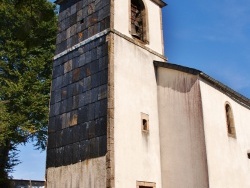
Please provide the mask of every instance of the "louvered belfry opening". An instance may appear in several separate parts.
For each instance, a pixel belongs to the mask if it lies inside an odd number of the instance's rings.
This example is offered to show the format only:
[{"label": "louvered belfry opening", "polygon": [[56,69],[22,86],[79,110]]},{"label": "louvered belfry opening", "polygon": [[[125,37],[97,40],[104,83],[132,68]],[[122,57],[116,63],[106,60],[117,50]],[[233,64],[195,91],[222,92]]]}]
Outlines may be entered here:
[{"label": "louvered belfry opening", "polygon": [[145,29],[146,25],[145,20],[145,7],[142,1],[140,0],[131,0],[131,34],[133,37],[138,39],[142,41],[145,41]]}]

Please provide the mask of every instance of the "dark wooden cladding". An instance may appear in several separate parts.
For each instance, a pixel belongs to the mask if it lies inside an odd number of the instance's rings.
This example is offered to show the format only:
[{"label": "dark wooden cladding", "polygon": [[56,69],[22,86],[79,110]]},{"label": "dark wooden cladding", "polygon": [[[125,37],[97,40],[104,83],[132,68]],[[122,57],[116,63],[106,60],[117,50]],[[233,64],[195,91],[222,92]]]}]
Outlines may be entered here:
[{"label": "dark wooden cladding", "polygon": [[[47,168],[63,166],[98,157],[103,156],[107,153],[107,94],[108,72],[108,43],[105,36],[101,36],[55,60],[53,66],[53,70],[51,91],[47,153]],[[57,54],[109,27],[109,0],[91,1],[73,1],[62,1],[60,5],[59,22],[59,32],[57,38]]]},{"label": "dark wooden cladding", "polygon": [[58,18],[59,23],[58,26],[58,30],[56,50],[56,55],[63,51],[96,34],[110,27],[110,4],[109,0],[98,0],[94,1],[80,0],[69,0],[60,2],[60,10]]},{"label": "dark wooden cladding", "polygon": [[[101,156],[106,154],[107,143],[106,139],[107,131],[107,76],[108,58],[107,49],[108,47],[104,36],[66,55],[69,58],[63,57],[56,60],[54,64],[54,70],[51,92],[50,112],[48,146],[48,150],[47,167],[66,165],[75,163],[83,160]],[[63,68],[72,59],[78,58],[77,61],[73,63],[72,70],[68,71]],[[79,151],[84,151],[85,153],[80,155]],[[96,56],[91,55],[93,50],[95,55]],[[73,77],[77,73],[77,79]],[[56,160],[53,159],[55,156]]]}]

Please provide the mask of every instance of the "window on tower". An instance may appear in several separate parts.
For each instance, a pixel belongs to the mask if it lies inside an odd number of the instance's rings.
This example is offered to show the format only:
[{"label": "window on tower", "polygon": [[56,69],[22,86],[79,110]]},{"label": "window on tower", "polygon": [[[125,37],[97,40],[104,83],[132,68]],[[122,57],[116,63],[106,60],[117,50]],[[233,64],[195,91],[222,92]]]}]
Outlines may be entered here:
[{"label": "window on tower", "polygon": [[226,118],[227,126],[228,136],[236,138],[236,133],[235,128],[233,115],[231,107],[227,102],[225,106]]},{"label": "window on tower", "polygon": [[156,188],[156,183],[152,182],[138,181],[136,183],[136,187],[139,188]]},{"label": "window on tower", "polygon": [[146,22],[146,12],[144,4],[142,0],[131,0],[131,33],[132,37],[141,40],[139,41],[147,42],[147,36],[146,27],[147,29]]},{"label": "window on tower", "polygon": [[141,130],[144,132],[148,133],[149,131],[149,115],[144,113],[141,113]]}]

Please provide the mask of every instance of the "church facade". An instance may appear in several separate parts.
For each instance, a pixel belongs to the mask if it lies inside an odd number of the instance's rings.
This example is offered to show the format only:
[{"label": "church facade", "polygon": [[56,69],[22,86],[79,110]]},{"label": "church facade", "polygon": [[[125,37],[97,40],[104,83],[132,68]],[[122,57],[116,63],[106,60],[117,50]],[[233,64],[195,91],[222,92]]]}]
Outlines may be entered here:
[{"label": "church facade", "polygon": [[160,0],[57,0],[60,7],[56,52],[54,59],[51,92],[46,171],[46,187],[51,188],[112,188],[116,187],[155,188],[171,188],[188,187],[193,188],[250,187],[250,101],[224,85],[198,70],[169,63],[164,56],[164,52],[161,10],[166,4]]}]

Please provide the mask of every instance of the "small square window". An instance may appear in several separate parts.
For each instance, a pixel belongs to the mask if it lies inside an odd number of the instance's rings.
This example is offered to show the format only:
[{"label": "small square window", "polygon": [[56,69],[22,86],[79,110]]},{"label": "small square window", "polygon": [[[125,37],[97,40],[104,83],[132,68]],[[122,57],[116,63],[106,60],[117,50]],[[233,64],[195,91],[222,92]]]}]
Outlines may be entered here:
[{"label": "small square window", "polygon": [[136,188],[156,188],[156,183],[152,182],[138,181],[136,183]]},{"label": "small square window", "polygon": [[141,128],[143,132],[148,132],[149,130],[149,115],[144,113],[141,113]]}]

